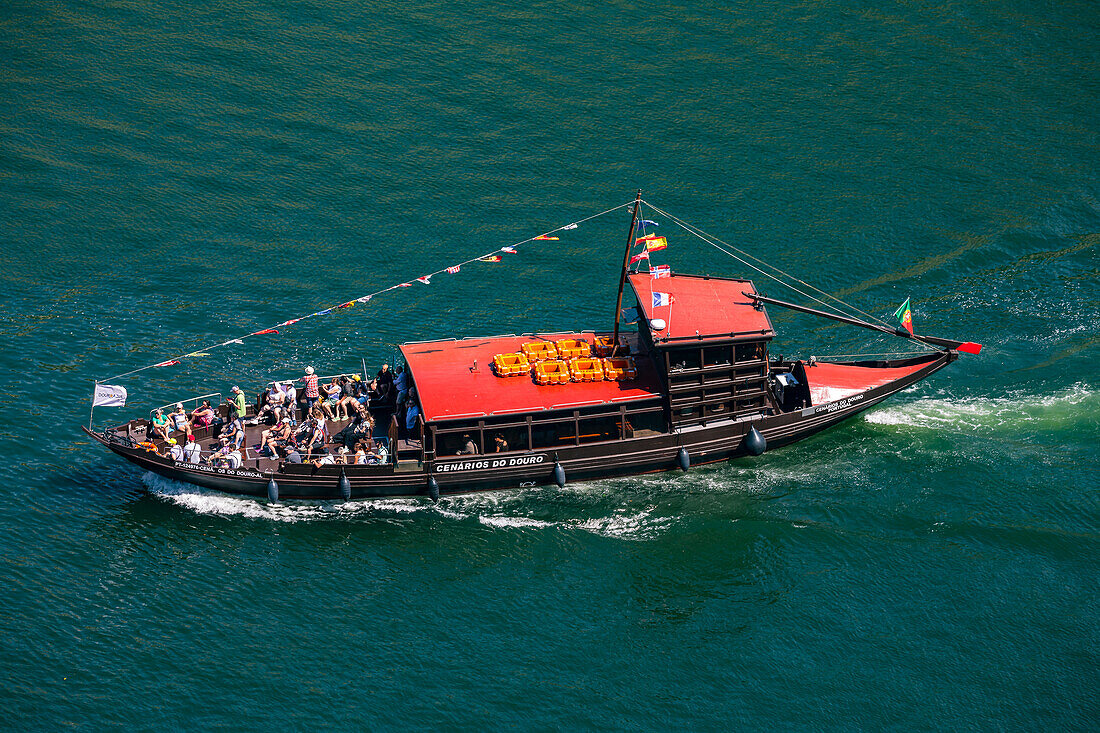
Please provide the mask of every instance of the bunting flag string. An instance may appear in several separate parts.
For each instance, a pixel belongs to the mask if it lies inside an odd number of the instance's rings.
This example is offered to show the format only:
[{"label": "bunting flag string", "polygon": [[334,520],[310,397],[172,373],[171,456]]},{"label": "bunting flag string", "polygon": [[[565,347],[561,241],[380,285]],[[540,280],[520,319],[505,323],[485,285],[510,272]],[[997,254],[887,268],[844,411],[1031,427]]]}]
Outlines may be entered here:
[{"label": "bunting flag string", "polygon": [[[262,335],[279,335],[278,329],[295,324],[306,319],[328,315],[339,309],[346,309],[357,303],[366,303],[376,296],[400,288],[412,287],[412,282],[403,282],[382,289],[306,315],[286,320],[271,327],[252,332],[241,337],[210,345],[180,355],[171,359],[148,365],[101,380],[101,383],[133,375],[151,368],[172,366],[180,364],[180,359],[187,358],[209,356],[209,350],[234,344],[244,344],[242,339]],[[634,200],[627,202],[571,223],[478,256],[474,257],[415,279],[424,284],[430,284],[430,278],[439,273],[457,274],[462,266],[476,262],[500,263],[503,259],[499,252],[518,254],[518,246],[538,241],[559,241],[560,237],[554,236],[558,232],[575,230],[583,223],[633,205]]]}]

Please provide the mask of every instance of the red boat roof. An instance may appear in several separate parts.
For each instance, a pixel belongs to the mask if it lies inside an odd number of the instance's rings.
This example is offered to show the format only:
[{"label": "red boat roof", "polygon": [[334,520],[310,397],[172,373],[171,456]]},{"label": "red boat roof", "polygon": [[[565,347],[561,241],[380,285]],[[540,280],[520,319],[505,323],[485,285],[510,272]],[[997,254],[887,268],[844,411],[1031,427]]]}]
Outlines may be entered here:
[{"label": "red boat roof", "polygon": [[[772,338],[774,332],[766,311],[756,309],[743,292],[757,293],[751,281],[745,280],[674,274],[669,277],[654,279],[647,273],[634,273],[628,277],[647,322],[656,318],[664,321],[665,327],[659,330],[650,328],[655,342],[741,338],[746,339]],[[661,293],[672,297],[669,305],[654,305]]]},{"label": "red boat roof", "polygon": [[529,376],[497,377],[490,368],[495,354],[520,351],[520,344],[571,338],[593,343],[594,333],[560,333],[519,336],[500,336],[403,344],[401,349],[414,380],[425,422],[508,414],[522,414],[603,404],[636,401],[660,396],[658,378],[649,357],[636,356],[637,379],[621,382],[583,382],[558,385],[537,385]]}]

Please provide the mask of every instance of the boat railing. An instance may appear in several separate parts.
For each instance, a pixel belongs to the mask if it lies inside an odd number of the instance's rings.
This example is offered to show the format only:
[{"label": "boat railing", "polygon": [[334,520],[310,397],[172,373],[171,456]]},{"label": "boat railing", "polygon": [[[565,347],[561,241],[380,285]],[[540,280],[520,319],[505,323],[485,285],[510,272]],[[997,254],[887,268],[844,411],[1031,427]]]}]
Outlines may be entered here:
[{"label": "boat railing", "polygon": [[[186,412],[191,412],[199,406],[202,400],[212,398],[218,398],[212,404],[216,410],[221,401],[222,393],[211,393],[193,397],[179,399],[167,404],[156,407],[149,411],[149,419],[151,420],[157,410],[164,410],[167,408],[174,408],[176,404],[184,404]],[[188,405],[192,405],[190,409],[186,409]]]}]

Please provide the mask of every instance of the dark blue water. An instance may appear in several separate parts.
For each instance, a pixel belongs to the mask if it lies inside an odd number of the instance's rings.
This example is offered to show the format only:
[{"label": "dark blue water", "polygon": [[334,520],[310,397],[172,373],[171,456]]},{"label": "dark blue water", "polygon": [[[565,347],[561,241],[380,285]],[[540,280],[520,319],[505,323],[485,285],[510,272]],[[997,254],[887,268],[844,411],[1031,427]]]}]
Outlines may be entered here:
[{"label": "dark blue water", "polygon": [[[631,729],[1095,729],[1098,712],[1100,526],[1098,317],[1100,14],[1092,3],[646,5],[257,3],[62,2],[10,3],[0,10],[0,364],[8,375],[0,400],[0,679],[3,725],[15,730],[64,728]],[[886,320],[911,295],[918,331],[985,343],[985,349],[839,429],[762,457],[678,474],[446,499],[273,507],[145,477],[82,439],[92,382],[376,291],[629,201],[638,187],[651,202]],[[307,362],[332,372],[383,361],[406,339],[609,326],[626,216],[597,219],[496,265],[478,265],[282,331],[126,379],[129,407],[97,410],[97,420],[123,419],[178,397],[297,374]],[[857,330],[773,310],[777,352],[825,356],[905,348]],[[769,295],[800,299],[662,220],[675,271],[752,276]]]}]

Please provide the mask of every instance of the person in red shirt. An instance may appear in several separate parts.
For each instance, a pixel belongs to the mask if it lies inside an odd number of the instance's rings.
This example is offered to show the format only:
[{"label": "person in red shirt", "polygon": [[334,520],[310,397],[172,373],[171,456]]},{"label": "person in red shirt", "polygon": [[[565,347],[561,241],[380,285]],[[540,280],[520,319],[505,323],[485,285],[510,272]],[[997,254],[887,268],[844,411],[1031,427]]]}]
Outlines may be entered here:
[{"label": "person in red shirt", "polygon": [[304,383],[305,392],[305,396],[307,404],[306,415],[310,414],[314,405],[318,400],[319,396],[318,383],[318,379],[314,372],[313,366],[307,366],[303,377],[299,381]]}]

